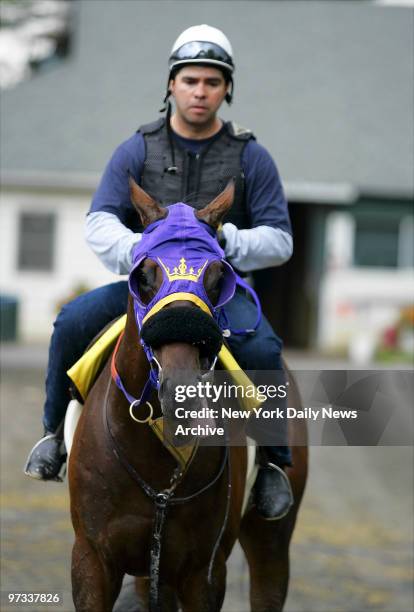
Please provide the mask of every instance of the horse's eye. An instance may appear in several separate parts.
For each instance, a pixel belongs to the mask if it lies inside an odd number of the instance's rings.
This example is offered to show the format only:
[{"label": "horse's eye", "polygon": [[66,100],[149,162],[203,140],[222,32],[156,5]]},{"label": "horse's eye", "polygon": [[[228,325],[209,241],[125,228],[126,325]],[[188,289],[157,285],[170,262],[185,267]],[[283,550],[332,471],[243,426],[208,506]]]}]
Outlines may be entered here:
[{"label": "horse's eye", "polygon": [[151,300],[156,294],[159,288],[160,283],[157,280],[157,267],[141,267],[135,271],[136,287],[136,291],[142,303],[146,304],[150,302]]},{"label": "horse's eye", "polygon": [[137,273],[137,279],[139,286],[143,288],[149,286],[149,284],[147,276],[143,271],[144,270],[138,270]]},{"label": "horse's eye", "polygon": [[152,268],[147,271],[139,270],[138,277],[138,287],[141,293],[150,293],[155,294],[155,272]]},{"label": "horse's eye", "polygon": [[215,305],[219,298],[221,292],[224,275],[224,272],[221,266],[219,267],[213,264],[207,272],[204,278],[204,286],[207,294],[212,304]]}]

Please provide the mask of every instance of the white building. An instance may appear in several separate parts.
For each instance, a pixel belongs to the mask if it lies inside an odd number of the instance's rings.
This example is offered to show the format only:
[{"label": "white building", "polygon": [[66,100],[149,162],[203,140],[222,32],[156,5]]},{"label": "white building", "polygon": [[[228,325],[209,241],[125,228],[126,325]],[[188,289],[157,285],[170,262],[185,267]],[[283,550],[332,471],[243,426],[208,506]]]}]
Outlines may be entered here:
[{"label": "white building", "polygon": [[100,174],[115,147],[141,124],[156,118],[165,87],[166,61],[173,38],[188,25],[205,22],[222,28],[232,41],[236,57],[235,105],[222,114],[250,127],[276,159],[288,196],[294,232],[295,255],[285,267],[256,273],[256,281],[267,315],[287,344],[341,350],[361,336],[377,338],[382,329],[398,318],[400,309],[413,303],[412,200],[414,192],[413,117],[413,9],[362,3],[334,2],[287,3],[260,1],[208,3],[183,0],[167,2],[97,0],[74,3],[75,15],[71,56],[1,95],[2,163],[0,292],[15,295],[20,301],[20,337],[25,340],[47,339],[58,304],[80,284],[92,287],[116,280],[89,251],[83,241],[83,221]]}]

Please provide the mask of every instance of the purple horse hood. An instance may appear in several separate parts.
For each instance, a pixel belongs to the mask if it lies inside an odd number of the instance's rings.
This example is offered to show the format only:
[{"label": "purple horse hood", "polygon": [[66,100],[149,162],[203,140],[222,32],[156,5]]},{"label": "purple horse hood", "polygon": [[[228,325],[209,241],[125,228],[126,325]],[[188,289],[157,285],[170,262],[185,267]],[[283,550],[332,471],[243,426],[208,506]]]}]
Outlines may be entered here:
[{"label": "purple horse hood", "polygon": [[[224,252],[220,247],[210,227],[196,218],[194,209],[183,203],[169,205],[167,217],[148,226],[143,232],[141,241],[133,248],[133,266],[129,278],[129,288],[134,300],[136,317],[140,329],[144,321],[168,303],[179,299],[192,301],[203,310],[214,316],[217,310],[233,297],[236,285],[236,276],[230,265],[224,261]],[[153,260],[162,270],[163,280],[158,292],[147,305],[142,302],[139,295],[139,284],[137,270],[145,258]],[[215,306],[210,302],[204,287],[204,276],[210,264],[215,261],[223,262],[224,269],[219,298]]]}]

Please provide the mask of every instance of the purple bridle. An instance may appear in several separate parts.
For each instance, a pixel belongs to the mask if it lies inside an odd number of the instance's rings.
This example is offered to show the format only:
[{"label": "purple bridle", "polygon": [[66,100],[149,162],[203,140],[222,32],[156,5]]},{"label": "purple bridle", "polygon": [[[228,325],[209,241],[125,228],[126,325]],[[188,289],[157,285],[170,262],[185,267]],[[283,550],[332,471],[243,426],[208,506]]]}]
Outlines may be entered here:
[{"label": "purple bridle", "polygon": [[[219,325],[220,317],[220,310],[233,296],[239,279],[230,265],[224,259],[224,252],[218,244],[213,228],[196,218],[194,209],[183,203],[169,205],[167,217],[150,224],[143,232],[141,240],[133,250],[133,266],[129,278],[129,289],[134,301],[134,312],[137,325],[140,331],[147,320],[172,301],[183,300],[192,302],[212,317]],[[159,386],[158,375],[161,367],[155,357],[152,348],[141,339],[140,340],[151,367],[149,378],[139,399],[135,398],[128,393],[116,369],[114,357],[112,372],[113,379],[130,403],[130,408],[142,405],[148,398],[152,389]],[[146,258],[150,258],[161,267],[163,278],[162,283],[153,299],[147,305],[142,301],[139,291],[138,269]],[[210,264],[217,261],[222,263],[224,276],[221,281],[220,293],[216,305],[211,303],[204,286],[204,277]],[[157,364],[157,372],[153,366],[153,361]],[[211,365],[214,367],[217,356]]]},{"label": "purple bridle", "polygon": [[[147,320],[172,301],[183,300],[191,302],[213,317],[225,336],[254,334],[260,323],[262,315],[260,302],[255,292],[248,283],[238,276],[230,265],[224,259],[224,252],[219,245],[212,227],[196,218],[194,209],[187,204],[178,203],[169,206],[167,217],[150,224],[143,232],[141,241],[135,247],[133,253],[133,266],[129,278],[129,290],[134,300],[134,312],[139,331]],[[222,308],[234,295],[237,284],[250,293],[257,307],[257,316],[254,326],[248,329],[229,329],[227,318]],[[130,403],[131,417],[133,407],[142,405],[148,398],[152,390],[159,387],[158,375],[161,370],[161,366],[156,359],[152,349],[141,338],[140,340],[150,365],[150,375],[140,398],[136,398],[128,393],[116,369],[115,360],[117,347],[112,358],[112,378]],[[147,305],[143,303],[139,295],[138,268],[147,257],[160,266],[164,278],[157,293]],[[206,271],[211,263],[218,261],[223,264],[224,275],[222,279],[219,297],[214,306],[209,299],[203,283]],[[214,369],[217,355],[210,366]],[[158,367],[156,371],[153,366],[154,361]]]},{"label": "purple bridle", "polygon": [[[129,277],[129,290],[134,299],[134,307],[137,324],[140,330],[145,321],[167,304],[178,299],[191,301],[214,318],[218,318],[218,310],[233,297],[236,286],[236,275],[231,267],[224,259],[224,252],[217,242],[213,228],[196,218],[194,209],[183,203],[177,203],[168,207],[167,217],[150,225],[144,230],[141,240],[134,249],[133,256],[134,264]],[[160,266],[163,276],[163,281],[155,296],[148,304],[144,304],[140,297],[136,271],[146,258],[149,258]],[[209,265],[216,261],[222,262],[224,269],[224,276],[222,280],[219,298],[215,306],[211,303],[204,287],[204,277]]]}]

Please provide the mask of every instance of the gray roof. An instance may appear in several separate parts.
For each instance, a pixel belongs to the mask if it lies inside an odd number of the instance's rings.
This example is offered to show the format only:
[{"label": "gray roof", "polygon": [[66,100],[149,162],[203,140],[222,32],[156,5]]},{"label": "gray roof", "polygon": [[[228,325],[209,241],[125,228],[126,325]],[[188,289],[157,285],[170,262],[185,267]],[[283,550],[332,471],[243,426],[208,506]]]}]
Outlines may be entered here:
[{"label": "gray roof", "polygon": [[100,173],[115,147],[141,124],[156,118],[166,81],[166,59],[173,41],[180,31],[192,24],[207,23],[222,28],[232,41],[236,61],[235,100],[232,109],[224,109],[222,115],[250,127],[275,158],[284,181],[293,184],[346,184],[363,191],[388,194],[412,194],[414,190],[413,119],[413,9],[385,7],[369,3],[346,2],[198,1],[135,1],[94,0],[76,3],[74,50],[71,58],[1,94],[2,169],[11,176],[39,173],[57,176]]}]

